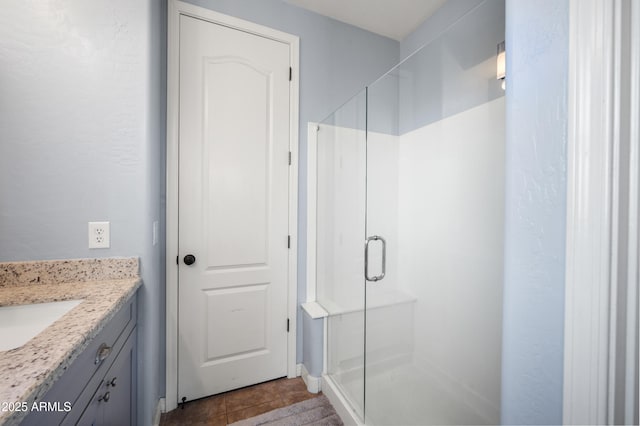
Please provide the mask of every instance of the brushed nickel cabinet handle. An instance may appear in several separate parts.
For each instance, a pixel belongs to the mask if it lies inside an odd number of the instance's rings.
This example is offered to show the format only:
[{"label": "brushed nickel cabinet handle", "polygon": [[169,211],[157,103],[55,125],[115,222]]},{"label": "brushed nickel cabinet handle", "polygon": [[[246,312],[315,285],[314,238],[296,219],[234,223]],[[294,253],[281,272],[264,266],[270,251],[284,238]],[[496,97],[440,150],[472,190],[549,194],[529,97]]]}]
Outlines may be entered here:
[{"label": "brushed nickel cabinet handle", "polygon": [[106,343],[102,343],[98,349],[97,354],[96,352],[95,365],[99,364],[103,361],[108,357],[112,350],[112,347],[108,346]]}]

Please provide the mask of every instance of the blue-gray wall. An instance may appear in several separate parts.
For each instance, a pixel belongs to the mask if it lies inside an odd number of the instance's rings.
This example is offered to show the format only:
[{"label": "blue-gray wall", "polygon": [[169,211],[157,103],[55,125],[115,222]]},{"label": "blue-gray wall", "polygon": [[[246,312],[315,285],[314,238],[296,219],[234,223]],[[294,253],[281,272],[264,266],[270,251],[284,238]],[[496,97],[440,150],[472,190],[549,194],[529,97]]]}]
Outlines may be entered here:
[{"label": "blue-gray wall", "polygon": [[[26,2],[9,0],[2,3],[0,18],[0,261],[125,256],[138,256],[141,261],[141,274],[144,283],[139,293],[139,424],[150,424],[158,398],[164,393],[164,349],[161,337],[164,327],[164,249],[162,235],[156,245],[152,244],[152,223],[162,220],[162,195],[164,184],[164,47],[165,5],[160,1],[96,0],[88,3],[83,0]],[[111,249],[88,250],[87,221],[111,221]]]},{"label": "blue-gray wall", "polygon": [[448,0],[444,5],[410,34],[401,41],[400,46],[400,59],[403,60],[415,52],[423,46],[429,43],[439,36],[456,21],[483,2],[485,0]]},{"label": "blue-gray wall", "polygon": [[304,345],[303,352],[304,365],[310,375],[316,377],[321,377],[323,370],[323,349],[322,345],[324,337],[324,319],[312,319],[307,313],[303,311],[301,317],[302,319],[301,326],[303,330],[303,334],[306,344]]},{"label": "blue-gray wall", "polygon": [[[496,78],[496,64],[497,44],[505,40],[505,12],[504,0],[450,0],[401,43],[401,55],[416,51],[409,57],[404,57],[404,62],[387,79],[396,77],[399,81],[399,134],[405,133],[501,97],[505,94]],[[379,81],[370,91],[376,91]],[[415,51],[421,44],[425,46]]]},{"label": "blue-gray wall", "polygon": [[[450,0],[401,41],[399,54],[402,63],[368,83],[366,127],[371,131],[396,135],[402,134],[498,98],[504,96],[500,82],[495,79],[497,44],[505,40],[505,29],[504,0]],[[341,107],[341,114],[352,118],[356,109],[365,110],[354,101]],[[337,123],[334,117],[329,117],[331,124],[365,128],[364,122]]]},{"label": "blue-gray wall", "polygon": [[506,108],[506,203],[502,397],[502,424],[562,424],[562,413],[565,245],[567,103],[568,45],[568,0],[506,0],[507,85]]}]

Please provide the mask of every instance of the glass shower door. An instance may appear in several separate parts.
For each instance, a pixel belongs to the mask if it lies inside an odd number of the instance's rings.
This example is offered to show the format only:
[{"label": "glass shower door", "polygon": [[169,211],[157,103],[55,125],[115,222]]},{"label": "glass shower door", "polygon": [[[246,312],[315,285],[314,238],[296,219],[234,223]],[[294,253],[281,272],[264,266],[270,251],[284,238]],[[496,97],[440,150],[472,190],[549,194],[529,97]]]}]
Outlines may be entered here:
[{"label": "glass shower door", "polygon": [[365,254],[365,268],[366,290],[365,298],[366,312],[365,390],[366,400],[365,423],[369,425],[398,425],[425,424],[425,419],[419,411],[420,406],[425,404],[423,388],[415,386],[414,380],[415,370],[411,368],[415,351],[415,324],[416,298],[413,292],[402,285],[400,268],[401,264],[400,254],[406,242],[401,240],[400,233],[409,231],[401,228],[401,217],[405,214],[401,209],[399,201],[403,189],[400,185],[400,139],[398,125],[398,89],[401,79],[397,69],[368,87],[367,120],[367,194]]},{"label": "glass shower door", "polygon": [[[498,424],[500,408],[504,191],[504,93],[495,77],[495,48],[504,36],[500,2],[484,2],[427,45],[367,88],[366,201],[365,388],[366,401],[365,420],[366,425]],[[492,23],[479,27],[478,22]]]},{"label": "glass shower door", "polygon": [[364,90],[319,124],[317,136],[317,204],[316,278],[317,300],[328,311],[327,326],[327,375],[348,402],[355,413],[363,419],[365,398],[364,392],[365,303],[365,290],[363,274],[364,256],[362,248],[365,232],[366,140],[366,94]]}]

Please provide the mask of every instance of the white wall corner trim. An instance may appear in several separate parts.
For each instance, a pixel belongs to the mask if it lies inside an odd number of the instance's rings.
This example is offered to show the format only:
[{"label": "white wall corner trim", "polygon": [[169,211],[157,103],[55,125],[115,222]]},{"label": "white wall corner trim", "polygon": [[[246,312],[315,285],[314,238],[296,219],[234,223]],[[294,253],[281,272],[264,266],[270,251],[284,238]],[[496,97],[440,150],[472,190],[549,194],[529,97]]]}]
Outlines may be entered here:
[{"label": "white wall corner trim", "polygon": [[[640,53],[622,50],[629,42],[628,24],[622,24],[622,17],[635,7],[634,13],[638,15],[638,5],[632,0],[570,0],[569,53],[567,212],[565,317],[563,424],[613,424],[617,383],[615,378],[616,342],[616,312],[620,305],[617,292],[621,285],[637,290],[637,274],[627,279],[626,266],[630,261],[637,270],[637,248],[631,247],[634,240],[637,247],[637,188],[638,164],[637,133],[634,129],[633,109],[638,107],[637,93],[628,100],[628,84],[637,92],[638,84],[633,82],[638,71],[624,68],[629,61],[620,59],[632,55],[631,63],[637,63]],[[629,126],[627,117],[631,117],[631,138],[626,138],[624,126]],[[628,247],[621,243],[620,236],[627,234],[631,243]],[[627,208],[630,216],[628,222],[623,220]],[[620,171],[628,167],[628,175]],[[628,149],[632,155],[623,155]],[[632,192],[625,192],[628,186]]]},{"label": "white wall corner trim", "polygon": [[166,402],[165,398],[160,398],[157,404],[156,409],[153,420],[153,426],[159,426],[161,421],[161,415],[166,412]]},{"label": "white wall corner trim", "polygon": [[627,349],[626,353],[624,424],[640,424],[640,396],[638,392],[638,386],[640,367],[639,341],[640,337],[639,329],[640,305],[640,180],[640,2],[632,1],[629,15],[632,26],[630,33],[631,40],[630,45],[631,58],[630,63],[630,146],[629,194],[630,198],[629,209],[629,243],[627,285]]},{"label": "white wall corner trim", "polygon": [[308,302],[301,305],[302,309],[313,319],[319,319],[328,317],[329,313],[317,302]]},{"label": "white wall corner trim", "polygon": [[291,246],[289,253],[287,309],[290,322],[287,345],[287,377],[296,377],[297,284],[298,167],[299,97],[299,37],[247,21],[177,0],[169,0],[168,9],[167,76],[167,143],[166,256],[166,405],[166,412],[177,408],[178,398],[178,287],[178,266],[174,260],[178,251],[178,177],[179,69],[179,21],[181,15],[186,15],[282,42],[289,45],[290,57],[290,65],[293,69],[290,87],[290,148],[292,161],[289,170],[289,189],[288,228],[291,239]]},{"label": "white wall corner trim", "polygon": [[611,249],[612,161],[614,142],[612,135],[613,72],[613,2],[606,0],[570,0],[570,7],[568,125],[567,214],[564,380],[563,424],[606,424],[607,395],[609,302]]},{"label": "white wall corner trim", "polygon": [[301,365],[301,376],[303,380],[307,387],[307,390],[311,393],[319,393],[322,389],[322,378],[310,375],[303,363],[299,365]]},{"label": "white wall corner trim", "polygon": [[307,128],[307,213],[307,274],[306,281],[307,285],[306,302],[315,302],[317,297],[316,292],[316,242],[317,216],[317,143],[319,127],[318,123],[309,122]]}]

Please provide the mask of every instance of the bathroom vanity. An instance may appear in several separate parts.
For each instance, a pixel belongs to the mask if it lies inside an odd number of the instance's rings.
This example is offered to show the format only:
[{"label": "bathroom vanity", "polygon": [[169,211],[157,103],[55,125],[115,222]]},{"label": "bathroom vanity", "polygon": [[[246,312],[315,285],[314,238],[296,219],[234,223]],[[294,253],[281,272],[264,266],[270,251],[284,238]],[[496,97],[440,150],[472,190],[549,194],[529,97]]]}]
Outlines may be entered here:
[{"label": "bathroom vanity", "polygon": [[[136,292],[140,284],[137,259],[87,259],[66,261],[0,263],[0,306],[33,305],[35,310],[39,304],[67,300],[80,301],[75,306],[21,346],[0,352],[0,424],[46,425],[69,424],[136,424],[136,347],[137,303]],[[4,334],[12,330],[0,330]]]}]

